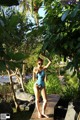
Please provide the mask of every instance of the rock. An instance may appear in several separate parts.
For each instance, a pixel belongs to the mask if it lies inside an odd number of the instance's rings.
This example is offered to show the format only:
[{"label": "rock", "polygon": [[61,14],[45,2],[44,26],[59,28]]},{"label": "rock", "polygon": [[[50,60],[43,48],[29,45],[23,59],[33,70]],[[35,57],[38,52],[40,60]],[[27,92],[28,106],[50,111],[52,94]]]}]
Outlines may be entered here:
[{"label": "rock", "polygon": [[29,106],[25,105],[27,104],[23,104],[19,106],[20,108],[20,110],[29,110]]},{"label": "rock", "polygon": [[15,83],[13,87],[14,87],[14,90],[19,90],[17,89],[21,88],[21,85],[17,83]]},{"label": "rock", "polygon": [[77,119],[75,120],[80,120],[80,99],[76,99],[78,100],[74,101],[74,103],[73,103],[75,107],[74,108],[77,114]]},{"label": "rock", "polygon": [[30,113],[32,111],[34,111],[35,105],[35,101],[30,102],[28,105]]},{"label": "rock", "polygon": [[64,120],[75,120],[76,116],[76,111],[75,110],[72,102],[70,102],[68,106],[68,109]]},{"label": "rock", "polygon": [[80,111],[77,118],[77,120],[80,120]]},{"label": "rock", "polygon": [[20,90],[20,89],[15,92],[16,97],[18,100],[27,101],[29,102],[34,100],[34,96],[30,94]]},{"label": "rock", "polygon": [[66,99],[60,98],[60,99],[56,105],[54,111],[54,120],[63,120],[64,119],[66,114],[69,101],[70,100]]}]

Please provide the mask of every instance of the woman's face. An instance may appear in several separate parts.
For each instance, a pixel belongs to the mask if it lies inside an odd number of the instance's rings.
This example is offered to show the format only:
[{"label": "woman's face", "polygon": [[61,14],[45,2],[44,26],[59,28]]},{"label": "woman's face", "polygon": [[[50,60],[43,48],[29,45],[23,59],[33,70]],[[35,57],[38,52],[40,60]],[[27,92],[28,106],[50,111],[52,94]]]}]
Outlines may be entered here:
[{"label": "woman's face", "polygon": [[37,63],[40,68],[43,64],[43,62],[42,61],[38,61]]}]

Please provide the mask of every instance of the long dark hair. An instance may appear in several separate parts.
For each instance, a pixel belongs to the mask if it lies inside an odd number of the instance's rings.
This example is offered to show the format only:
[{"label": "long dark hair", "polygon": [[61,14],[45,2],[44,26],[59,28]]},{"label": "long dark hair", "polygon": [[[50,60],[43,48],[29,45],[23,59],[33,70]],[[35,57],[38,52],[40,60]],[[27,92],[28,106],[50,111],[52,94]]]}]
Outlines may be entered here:
[{"label": "long dark hair", "polygon": [[43,63],[43,59],[39,57],[38,58],[37,62],[40,61]]}]

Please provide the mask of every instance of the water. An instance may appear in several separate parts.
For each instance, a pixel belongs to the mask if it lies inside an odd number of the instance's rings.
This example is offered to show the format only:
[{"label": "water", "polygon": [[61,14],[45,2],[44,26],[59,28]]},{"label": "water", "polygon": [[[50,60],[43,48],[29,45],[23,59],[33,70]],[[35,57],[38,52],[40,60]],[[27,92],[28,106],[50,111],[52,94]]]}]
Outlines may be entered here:
[{"label": "water", "polygon": [[[4,76],[0,76],[0,84],[9,83],[9,76],[5,75]],[[32,76],[31,75],[27,75],[26,77],[25,75],[26,80],[31,79]],[[16,82],[16,76],[12,76],[13,83],[14,82]]]},{"label": "water", "polygon": [[[9,83],[9,76],[5,75],[6,76],[0,76],[0,84],[5,83]],[[15,83],[16,81],[16,77],[14,75],[12,78]]]}]

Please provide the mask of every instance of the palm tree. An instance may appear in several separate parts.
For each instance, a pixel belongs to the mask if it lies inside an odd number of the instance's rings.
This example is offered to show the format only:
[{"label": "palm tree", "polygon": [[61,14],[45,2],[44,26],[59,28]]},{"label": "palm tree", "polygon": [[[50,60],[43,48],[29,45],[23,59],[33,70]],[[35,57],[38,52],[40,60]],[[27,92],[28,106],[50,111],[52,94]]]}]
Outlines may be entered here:
[{"label": "palm tree", "polygon": [[39,16],[38,11],[41,6],[43,2],[43,0],[21,0],[20,5],[21,10],[22,8],[22,13],[27,14],[29,12],[34,18],[36,25],[39,26]]}]

